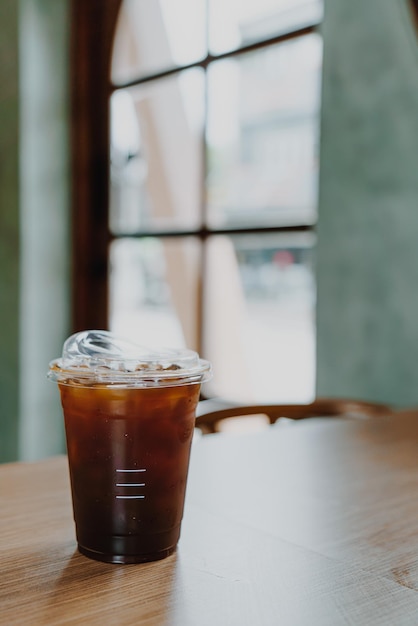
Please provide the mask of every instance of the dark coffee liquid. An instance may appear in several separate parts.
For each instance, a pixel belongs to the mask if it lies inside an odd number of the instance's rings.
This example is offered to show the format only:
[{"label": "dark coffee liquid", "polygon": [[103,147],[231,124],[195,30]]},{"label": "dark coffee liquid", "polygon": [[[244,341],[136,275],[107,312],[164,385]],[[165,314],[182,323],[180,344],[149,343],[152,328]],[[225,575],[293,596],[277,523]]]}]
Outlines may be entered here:
[{"label": "dark coffee liquid", "polygon": [[183,510],[191,441],[193,433],[196,407],[201,384],[144,389],[94,386],[86,387],[59,384],[64,413],[76,532],[80,551],[93,558],[109,562],[128,563],[155,560],[166,556],[174,551],[179,537]]}]

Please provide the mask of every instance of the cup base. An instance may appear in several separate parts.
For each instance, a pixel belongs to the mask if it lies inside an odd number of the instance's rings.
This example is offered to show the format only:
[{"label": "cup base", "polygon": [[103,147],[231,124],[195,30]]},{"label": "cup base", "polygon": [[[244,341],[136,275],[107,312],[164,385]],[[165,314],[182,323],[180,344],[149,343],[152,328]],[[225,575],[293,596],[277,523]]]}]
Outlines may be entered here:
[{"label": "cup base", "polygon": [[80,553],[89,558],[98,561],[115,564],[129,564],[142,563],[161,560],[171,555],[176,549],[176,544],[170,547],[160,551],[147,554],[128,555],[120,554],[109,554],[96,551],[85,547],[78,543],[78,549]]},{"label": "cup base", "polygon": [[97,533],[83,532],[78,527],[77,538],[78,548],[81,553],[89,558],[103,562],[119,564],[128,564],[154,561],[164,559],[175,551],[180,535],[180,524],[169,530],[158,533],[144,533],[137,535],[98,535]]}]

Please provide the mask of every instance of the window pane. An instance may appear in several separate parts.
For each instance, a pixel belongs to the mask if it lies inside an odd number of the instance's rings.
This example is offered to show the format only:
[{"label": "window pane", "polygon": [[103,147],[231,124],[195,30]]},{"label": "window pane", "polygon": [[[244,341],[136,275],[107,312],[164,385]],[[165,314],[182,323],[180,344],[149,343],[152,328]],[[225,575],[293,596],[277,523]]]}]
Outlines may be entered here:
[{"label": "window pane", "polygon": [[169,68],[194,62],[206,56],[206,27],[205,0],[144,0],[124,0],[120,12],[115,35],[112,62],[112,81],[117,85],[151,73],[155,73]]},{"label": "window pane", "polygon": [[236,58],[213,63],[209,68],[208,123],[207,139],[208,147],[208,217],[210,225],[223,227],[314,223],[316,219],[320,85],[322,42],[318,35],[313,34],[283,44],[271,46]]},{"label": "window pane", "polygon": [[221,53],[266,38],[320,22],[323,11],[323,0],[262,0],[252,1],[232,0],[209,0],[209,22],[210,26],[209,37],[211,53]]},{"label": "window pane", "polygon": [[187,347],[196,350],[197,342],[197,320],[198,274],[200,270],[200,243],[194,239],[166,239],[147,238],[141,239],[123,239],[114,241],[111,246],[110,255],[110,329],[118,334],[129,337],[143,345],[153,347]]},{"label": "window pane", "polygon": [[314,324],[315,288],[313,273],[313,235],[309,233],[282,236],[274,235],[216,236],[208,241],[206,265],[205,320],[204,355],[213,362],[214,378],[208,385],[208,393],[236,401],[260,403],[311,401],[314,396],[315,362],[315,337]]},{"label": "window pane", "polygon": [[202,140],[204,112],[204,73],[199,68],[182,72],[178,75],[126,90],[117,90],[111,98],[111,180],[110,227],[113,233],[130,233],[158,228],[166,229],[191,228],[199,225],[202,196]]}]

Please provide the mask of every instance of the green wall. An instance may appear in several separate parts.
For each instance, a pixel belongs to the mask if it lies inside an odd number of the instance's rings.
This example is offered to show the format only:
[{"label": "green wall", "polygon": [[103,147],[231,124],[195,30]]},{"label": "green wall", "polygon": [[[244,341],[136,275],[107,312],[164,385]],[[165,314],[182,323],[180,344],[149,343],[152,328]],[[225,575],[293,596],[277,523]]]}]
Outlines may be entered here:
[{"label": "green wall", "polygon": [[0,461],[16,458],[18,447],[18,426],[17,417],[19,410],[18,383],[19,379],[18,346],[19,322],[18,318],[19,302],[20,239],[19,232],[19,163],[18,159],[19,127],[18,39],[17,25],[18,17],[18,7],[15,0],[1,0],[0,5],[0,157]]},{"label": "green wall", "polygon": [[406,0],[325,0],[323,101],[322,106],[321,159],[317,267],[318,289],[317,314],[317,390],[319,395],[343,395],[387,402],[401,406],[418,404],[418,43]]},{"label": "green wall", "polygon": [[62,420],[57,389],[45,379],[49,360],[58,355],[69,327],[69,224],[68,125],[68,0],[3,0],[0,4],[0,84],[0,235],[0,462],[18,459],[37,459],[64,451]]}]

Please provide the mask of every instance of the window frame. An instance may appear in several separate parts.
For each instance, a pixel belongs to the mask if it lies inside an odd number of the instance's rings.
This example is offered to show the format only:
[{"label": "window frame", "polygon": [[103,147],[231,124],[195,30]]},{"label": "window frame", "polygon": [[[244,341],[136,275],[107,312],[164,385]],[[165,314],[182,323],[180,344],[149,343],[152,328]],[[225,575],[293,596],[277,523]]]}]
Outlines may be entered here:
[{"label": "window frame", "polygon": [[[208,53],[206,57],[195,62],[144,75],[122,83],[112,84],[110,74],[113,43],[120,8],[123,0],[91,0],[87,3],[82,0],[72,0],[71,73],[72,113],[72,242],[73,246],[72,277],[72,324],[74,332],[88,328],[107,328],[109,324],[108,280],[109,270],[109,246],[112,241],[126,237],[141,239],[148,237],[171,238],[197,237],[202,243],[203,254],[198,302],[198,350],[202,352],[204,313],[203,307],[204,257],[205,242],[212,236],[221,235],[315,232],[315,223],[269,226],[224,228],[212,228],[207,225],[206,216],[204,177],[202,181],[201,224],[199,228],[187,230],[182,229],[156,230],[113,234],[109,226],[110,129],[110,100],[112,93],[119,89],[124,89],[175,75],[186,69],[200,68],[205,71],[214,62],[225,59],[236,58],[243,54],[292,40],[318,31],[321,22],[315,20],[300,27],[250,43],[220,54]],[[207,120],[205,115],[202,137],[203,169],[207,170],[205,135]]]},{"label": "window frame", "polygon": [[110,65],[115,27],[122,0],[71,0],[70,65],[71,120],[70,151],[71,155],[72,281],[72,331],[76,332],[85,329],[106,329],[108,324],[108,255],[109,237],[107,232],[109,195],[109,127]]}]

